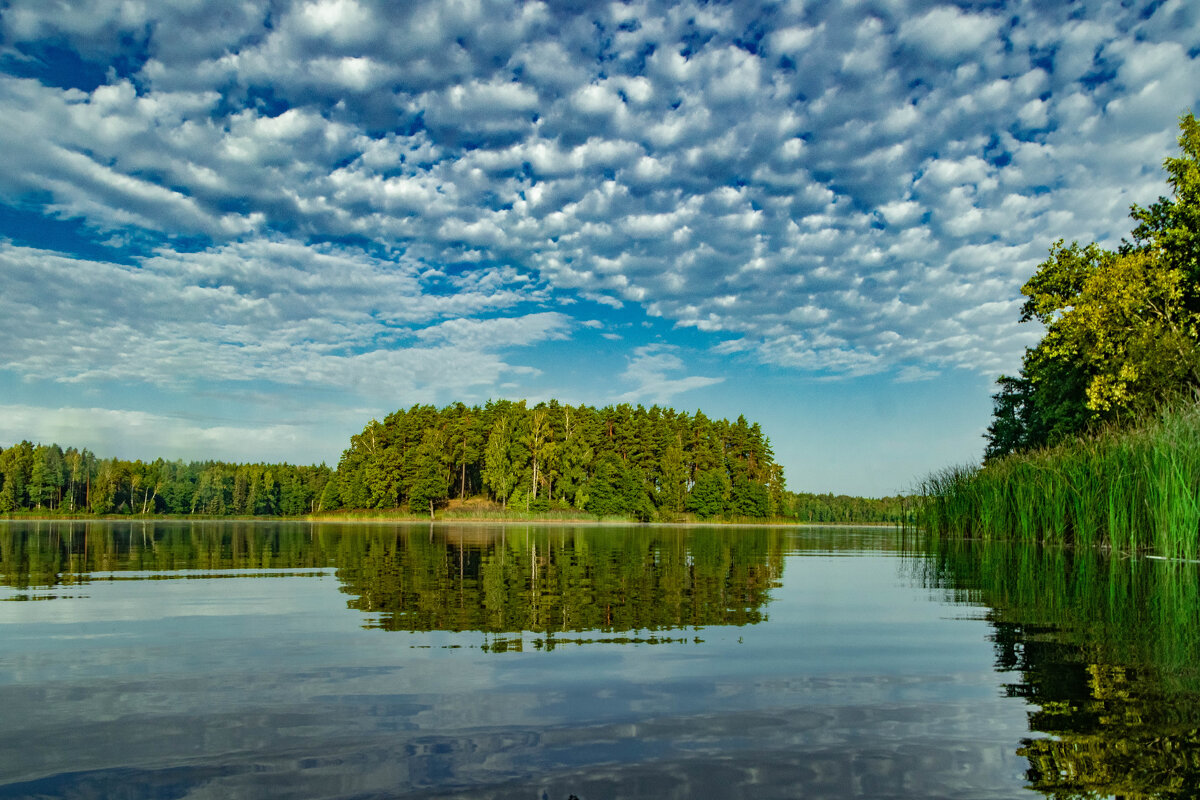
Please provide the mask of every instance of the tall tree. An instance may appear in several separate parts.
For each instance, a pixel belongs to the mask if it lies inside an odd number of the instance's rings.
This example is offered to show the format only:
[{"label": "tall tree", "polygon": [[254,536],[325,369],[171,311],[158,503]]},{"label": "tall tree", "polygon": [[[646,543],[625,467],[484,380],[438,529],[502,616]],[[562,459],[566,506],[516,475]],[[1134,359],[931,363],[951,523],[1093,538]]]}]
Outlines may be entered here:
[{"label": "tall tree", "polygon": [[540,474],[543,466],[553,451],[552,432],[549,409],[541,405],[530,411],[528,430],[526,441],[531,458],[532,470],[530,496],[534,501],[538,498],[539,485],[546,479]]},{"label": "tall tree", "polygon": [[30,441],[22,441],[0,453],[0,473],[3,473],[3,485],[0,489],[0,511],[10,511],[25,507],[27,500],[27,489],[32,475],[34,446]]},{"label": "tall tree", "polygon": [[40,509],[44,505],[49,508],[55,507],[60,498],[64,481],[64,472],[63,453],[56,443],[48,446],[39,444],[33,451],[28,487],[27,491],[30,502]]},{"label": "tall tree", "polygon": [[435,429],[428,432],[415,454],[415,476],[409,496],[410,509],[413,513],[427,509],[432,519],[434,513],[434,509],[446,499],[448,494],[448,485],[446,479],[446,471],[442,462],[443,454],[443,444],[441,432]]},{"label": "tall tree", "polygon": [[568,406],[564,406],[564,436],[559,455],[560,471],[559,494],[577,508],[582,508],[586,505],[587,497],[585,487],[588,476],[588,469],[594,458],[594,450],[587,444],[586,415]]},{"label": "tall tree", "polygon": [[514,463],[512,452],[514,441],[511,418],[506,414],[499,417],[494,424],[487,441],[486,452],[486,464],[483,476],[485,482],[505,508],[519,474]]}]

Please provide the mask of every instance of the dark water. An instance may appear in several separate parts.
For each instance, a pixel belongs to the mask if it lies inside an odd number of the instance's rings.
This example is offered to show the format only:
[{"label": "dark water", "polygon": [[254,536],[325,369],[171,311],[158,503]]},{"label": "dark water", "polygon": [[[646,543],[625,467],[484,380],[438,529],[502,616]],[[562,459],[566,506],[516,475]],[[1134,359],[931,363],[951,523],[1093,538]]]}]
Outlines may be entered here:
[{"label": "dark water", "polygon": [[158,524],[0,523],[0,717],[0,797],[142,798],[293,797],[649,798],[1032,797],[1194,797],[1200,788],[1200,683],[1196,669],[1200,606],[1196,565],[1000,547],[938,546],[893,532],[832,529],[437,527],[427,526],[174,522]]}]

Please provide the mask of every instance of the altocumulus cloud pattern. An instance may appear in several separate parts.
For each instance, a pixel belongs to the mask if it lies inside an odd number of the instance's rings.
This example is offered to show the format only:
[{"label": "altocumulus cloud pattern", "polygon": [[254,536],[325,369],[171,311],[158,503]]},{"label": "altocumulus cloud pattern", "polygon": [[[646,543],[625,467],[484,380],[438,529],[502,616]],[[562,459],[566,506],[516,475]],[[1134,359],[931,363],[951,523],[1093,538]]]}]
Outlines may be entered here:
[{"label": "altocumulus cloud pattern", "polygon": [[525,348],[603,334],[624,351],[626,396],[654,401],[720,380],[693,375],[671,335],[650,342],[617,321],[652,320],[714,356],[834,378],[881,374],[914,381],[955,367],[989,375],[1010,368],[1037,333],[1015,327],[1019,286],[1058,236],[1115,243],[1128,228],[1127,209],[1165,192],[1160,162],[1173,148],[1175,121],[1200,95],[1200,5],[1182,0],[1145,3],[766,3],[258,2],[9,0],[0,11],[0,190],[3,194],[0,321],[9,375],[83,384],[135,379],[164,392],[232,376],[266,385],[347,386],[363,398],[418,396],[445,400],[514,387],[538,373]]}]

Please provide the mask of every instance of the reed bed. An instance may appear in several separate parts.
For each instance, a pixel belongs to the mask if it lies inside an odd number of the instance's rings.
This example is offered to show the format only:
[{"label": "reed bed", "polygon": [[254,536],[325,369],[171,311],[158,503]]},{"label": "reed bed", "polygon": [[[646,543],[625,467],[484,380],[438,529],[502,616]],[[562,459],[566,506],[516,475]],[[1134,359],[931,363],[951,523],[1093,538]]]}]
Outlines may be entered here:
[{"label": "reed bed", "polygon": [[1010,455],[983,466],[956,466],[931,474],[920,484],[917,519],[929,532],[944,536],[1109,548],[1123,552],[1152,552],[1166,557],[1195,559],[1200,546],[1200,403],[1169,408],[1141,424],[1070,441],[1051,448]]}]

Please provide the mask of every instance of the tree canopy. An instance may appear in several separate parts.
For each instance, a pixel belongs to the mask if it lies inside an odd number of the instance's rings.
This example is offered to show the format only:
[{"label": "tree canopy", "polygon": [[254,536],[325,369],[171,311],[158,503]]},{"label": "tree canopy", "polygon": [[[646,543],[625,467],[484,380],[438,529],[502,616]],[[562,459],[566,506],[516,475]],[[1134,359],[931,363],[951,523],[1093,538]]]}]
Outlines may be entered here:
[{"label": "tree canopy", "polygon": [[993,459],[1014,451],[1051,444],[1103,424],[1119,424],[1140,418],[1169,399],[1189,394],[1200,386],[1200,124],[1190,112],[1180,119],[1179,156],[1164,161],[1172,197],[1161,197],[1148,208],[1133,205],[1130,216],[1138,223],[1118,251],[1105,250],[1098,245],[1056,242],[1023,289],[1022,321],[1036,320],[1046,327],[1044,336],[1035,347],[1026,349],[1019,376],[1000,376],[984,459]]},{"label": "tree canopy", "polygon": [[62,513],[175,514],[269,516],[293,516],[321,511],[323,494],[333,472],[326,466],[296,466],[288,464],[234,464],[219,462],[146,461],[96,457],[90,450],[22,442],[0,451],[0,513],[21,510],[32,510]]},{"label": "tree canopy", "polygon": [[784,476],[759,425],[740,417],[734,422],[658,407],[568,405],[554,400],[530,406],[524,401],[499,400],[471,408],[459,403],[440,408],[420,404],[391,413],[381,422],[372,419],[344,452],[334,478],[337,503],[346,508],[393,508],[407,505],[413,512],[447,503],[451,498],[484,497],[506,508],[532,512],[573,509],[603,517],[664,518],[690,511],[702,517],[725,516],[767,517],[783,511]]}]

